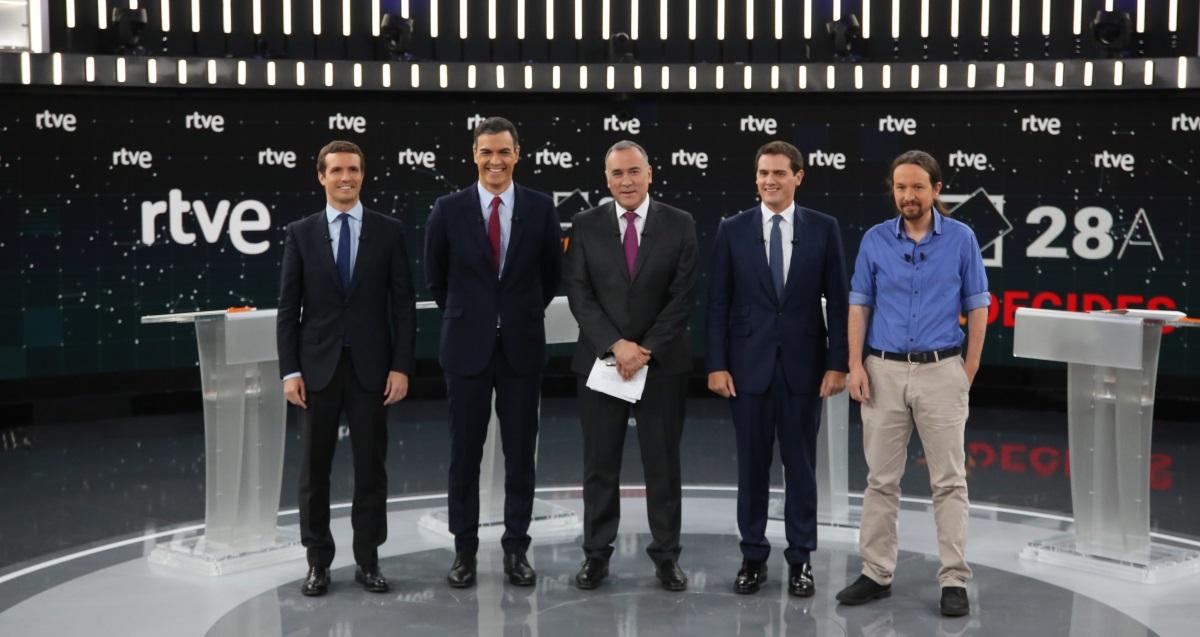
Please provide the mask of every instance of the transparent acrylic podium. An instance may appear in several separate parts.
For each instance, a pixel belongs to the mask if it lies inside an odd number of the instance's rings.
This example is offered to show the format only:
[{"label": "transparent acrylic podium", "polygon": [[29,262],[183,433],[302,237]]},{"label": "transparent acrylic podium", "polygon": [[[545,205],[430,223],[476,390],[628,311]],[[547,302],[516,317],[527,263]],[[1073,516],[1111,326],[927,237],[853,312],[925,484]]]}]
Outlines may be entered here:
[{"label": "transparent acrylic podium", "polygon": [[[499,423],[495,408],[495,394],[480,471],[480,492],[479,537],[483,540],[497,540],[504,532],[504,462],[499,432]],[[540,499],[534,499],[529,534],[544,536],[582,529],[582,524],[575,511]],[[544,326],[547,344],[572,343],[578,341],[578,326],[570,311],[566,296],[554,297],[545,312]],[[444,537],[453,537],[448,528],[448,509],[440,508],[425,514],[419,521],[419,526]],[[437,309],[434,302],[417,303],[418,310]]]},{"label": "transparent acrylic podium", "polygon": [[1142,310],[1084,313],[1028,308],[1017,309],[1013,356],[1068,363],[1068,431],[1075,532],[1029,543],[1020,554],[1026,559],[1088,570],[1110,576],[1152,583],[1200,573],[1200,552],[1151,540],[1149,521],[1151,437],[1156,376],[1162,329],[1168,325],[1184,327],[1184,313]]},{"label": "transparent acrylic podium", "polygon": [[202,387],[205,439],[205,529],[203,535],[177,538],[158,545],[149,556],[150,562],[202,574],[223,575],[306,556],[297,535],[277,528],[285,436],[285,403],[278,365],[275,334],[276,310],[229,312],[223,310],[142,317],[141,323],[195,323]]}]

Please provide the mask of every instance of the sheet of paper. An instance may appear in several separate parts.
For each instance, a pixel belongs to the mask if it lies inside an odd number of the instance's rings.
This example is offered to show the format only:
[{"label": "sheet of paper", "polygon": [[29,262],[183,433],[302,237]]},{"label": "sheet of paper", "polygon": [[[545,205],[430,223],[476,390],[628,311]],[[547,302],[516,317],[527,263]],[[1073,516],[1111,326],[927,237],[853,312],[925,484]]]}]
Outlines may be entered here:
[{"label": "sheet of paper", "polygon": [[586,386],[591,389],[620,399],[630,403],[636,403],[642,396],[648,372],[648,366],[644,366],[637,371],[631,380],[627,381],[621,377],[615,364],[611,364],[611,359],[607,362],[603,359],[597,359],[589,375]]}]

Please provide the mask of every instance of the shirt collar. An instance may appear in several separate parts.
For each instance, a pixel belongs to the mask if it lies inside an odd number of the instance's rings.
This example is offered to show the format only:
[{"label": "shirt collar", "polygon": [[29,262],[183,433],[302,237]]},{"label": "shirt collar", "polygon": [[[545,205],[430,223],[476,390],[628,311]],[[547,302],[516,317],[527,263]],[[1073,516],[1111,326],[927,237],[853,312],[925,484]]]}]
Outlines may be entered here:
[{"label": "shirt collar", "polygon": [[[647,217],[651,198],[648,193],[647,195],[643,200],[633,211],[643,220]],[[613,203],[615,211],[619,219],[622,218],[626,211],[614,199]]]},{"label": "shirt collar", "polygon": [[[347,212],[354,221],[361,222],[363,214],[363,207],[360,200]],[[326,212],[327,222],[331,224],[338,220],[338,216],[343,213],[327,203]]]},{"label": "shirt collar", "polygon": [[[938,235],[942,234],[942,225],[943,215],[935,208],[933,211],[933,221],[932,228],[933,234]],[[897,214],[895,221],[895,233],[898,238],[904,238],[904,233],[902,223],[902,216]]]},{"label": "shirt collar", "polygon": [[[790,224],[794,224],[794,219],[797,209],[795,202],[793,201],[786,210],[779,214],[783,216],[783,222]],[[769,224],[776,213],[768,208],[765,204],[760,204],[760,209],[762,217],[762,223],[765,225]]]},{"label": "shirt collar", "polygon": [[[515,195],[515,182],[510,182],[509,186],[506,190],[499,194],[501,201],[502,208],[506,208],[512,212],[513,208]],[[496,195],[484,188],[481,183],[477,181],[476,183],[481,205],[484,210],[490,210],[491,204]]]}]

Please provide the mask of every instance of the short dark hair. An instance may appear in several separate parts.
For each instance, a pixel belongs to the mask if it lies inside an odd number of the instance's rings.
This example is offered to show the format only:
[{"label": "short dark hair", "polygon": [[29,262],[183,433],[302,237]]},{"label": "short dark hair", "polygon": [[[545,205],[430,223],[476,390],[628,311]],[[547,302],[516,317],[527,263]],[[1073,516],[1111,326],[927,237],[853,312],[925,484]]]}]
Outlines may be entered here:
[{"label": "short dark hair", "polygon": [[498,134],[504,132],[509,132],[513,140],[514,146],[519,146],[518,134],[515,126],[512,122],[505,118],[497,116],[493,116],[485,119],[474,128],[473,145],[481,135],[488,134]]},{"label": "short dark hair", "polygon": [[785,156],[790,160],[791,168],[793,174],[797,173],[804,169],[804,162],[803,155],[799,149],[790,143],[780,140],[776,140],[767,143],[760,147],[755,156],[755,170],[757,171],[759,159],[765,155],[781,155]]},{"label": "short dark hair", "polygon": [[605,155],[605,163],[613,152],[624,150],[633,149],[639,152],[649,166],[649,161],[648,154],[640,144],[631,140],[620,140],[611,146],[607,151]]},{"label": "short dark hair", "polygon": [[331,153],[352,153],[358,155],[360,159],[360,170],[365,171],[365,157],[360,147],[353,142],[341,140],[334,140],[325,145],[319,152],[317,158],[317,167],[318,173],[322,174],[325,172],[326,164],[325,160],[327,155]]},{"label": "short dark hair", "polygon": [[[902,153],[894,159],[888,171],[886,180],[889,192],[893,191],[893,178],[895,170],[900,166],[910,164],[919,167],[928,174],[931,186],[943,182],[942,172],[939,162],[930,154],[924,151],[914,149]],[[945,206],[939,198],[935,198],[934,205],[944,215],[949,214]]]}]

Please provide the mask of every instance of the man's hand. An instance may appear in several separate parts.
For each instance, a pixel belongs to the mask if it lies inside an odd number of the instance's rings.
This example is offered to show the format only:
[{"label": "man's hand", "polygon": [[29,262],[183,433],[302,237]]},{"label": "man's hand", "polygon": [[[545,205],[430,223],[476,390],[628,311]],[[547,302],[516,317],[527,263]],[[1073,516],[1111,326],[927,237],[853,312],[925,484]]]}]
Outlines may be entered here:
[{"label": "man's hand", "polygon": [[306,398],[306,389],[304,381],[302,377],[293,377],[284,381],[284,393],[287,401],[304,409],[307,409]]},{"label": "man's hand", "polygon": [[856,365],[852,365],[847,382],[850,395],[854,400],[865,403],[870,402],[870,394],[869,379],[864,367],[861,363]]},{"label": "man's hand", "polygon": [[973,385],[973,382],[980,368],[980,364],[977,362],[973,363],[969,361],[964,361],[964,371],[965,371],[969,386]]},{"label": "man's hand", "polygon": [[847,374],[844,372],[833,370],[827,370],[824,375],[820,387],[819,394],[821,398],[827,398],[840,393],[846,388]]},{"label": "man's hand", "polygon": [[613,346],[611,350],[617,362],[618,371],[623,379],[629,381],[638,370],[649,361],[650,351],[631,341],[620,339]]},{"label": "man's hand", "polygon": [[389,371],[384,391],[384,406],[388,406],[405,398],[408,392],[409,379],[406,374],[396,371]]},{"label": "man's hand", "polygon": [[708,374],[708,389],[713,392],[725,398],[737,397],[733,379],[730,373],[724,370],[712,372]]}]

